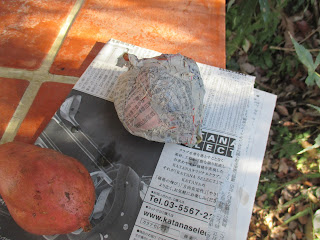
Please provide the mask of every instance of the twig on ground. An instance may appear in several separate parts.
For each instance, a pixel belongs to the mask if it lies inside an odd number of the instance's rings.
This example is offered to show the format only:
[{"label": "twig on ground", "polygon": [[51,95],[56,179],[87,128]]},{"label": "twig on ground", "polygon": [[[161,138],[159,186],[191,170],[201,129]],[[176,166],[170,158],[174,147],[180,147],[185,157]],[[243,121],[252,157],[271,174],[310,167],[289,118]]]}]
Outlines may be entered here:
[{"label": "twig on ground", "polygon": [[255,83],[262,87],[263,88],[270,91],[271,92],[275,91],[274,90],[274,89],[268,86],[257,79],[256,79]]},{"label": "twig on ground", "polygon": [[298,197],[296,197],[282,205],[279,205],[277,210],[278,212],[282,210],[286,209],[290,207],[290,205],[297,203],[295,202],[303,201],[301,200],[308,198],[304,195],[303,194],[299,195]]},{"label": "twig on ground", "polygon": [[315,204],[311,203],[309,204],[311,205],[304,210],[300,212],[299,212],[282,223],[280,226],[284,226],[288,224],[292,221],[298,219],[300,217],[301,217],[311,214],[313,210],[317,209],[319,207],[319,203]]},{"label": "twig on ground", "polygon": [[302,40],[299,42],[300,44],[307,40],[308,39],[314,34],[320,30],[320,25],[318,28],[314,30],[307,36]]},{"label": "twig on ground", "polygon": [[298,127],[294,127],[291,129],[297,130],[295,129],[300,129],[298,130],[309,128],[314,127],[314,125],[299,125]]},{"label": "twig on ground", "polygon": [[[274,46],[270,46],[269,48],[275,50],[287,51],[291,51],[293,52],[296,50],[292,48],[286,48]],[[320,50],[320,49],[308,49],[308,51],[313,52],[319,52]]]},{"label": "twig on ground", "polygon": [[306,174],[299,177],[291,181],[289,181],[285,183],[278,187],[275,191],[277,191],[291,184],[299,183],[300,182],[306,179],[311,179],[320,178],[320,173],[313,173],[309,174]]},{"label": "twig on ground", "polygon": [[307,120],[304,122],[317,125],[320,124],[320,122],[318,121],[311,121]]}]

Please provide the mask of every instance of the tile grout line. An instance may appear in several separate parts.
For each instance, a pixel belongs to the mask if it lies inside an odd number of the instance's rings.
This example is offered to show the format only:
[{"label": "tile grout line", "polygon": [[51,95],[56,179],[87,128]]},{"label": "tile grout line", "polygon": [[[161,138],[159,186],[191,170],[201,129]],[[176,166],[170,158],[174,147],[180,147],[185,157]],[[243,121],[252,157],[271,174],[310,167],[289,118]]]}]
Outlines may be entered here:
[{"label": "tile grout line", "polygon": [[77,0],[69,14],[58,35],[53,44],[46,57],[43,61],[40,68],[35,71],[8,68],[0,67],[0,76],[3,77],[28,80],[30,83],[22,97],[10,121],[7,126],[5,131],[0,141],[0,144],[13,141],[19,129],[19,128],[27,114],[39,90],[42,83],[48,81],[52,81],[64,83],[75,83],[78,78],[76,77],[62,76],[56,77],[56,75],[49,73],[50,68],[59,50],[71,27],[85,0]]},{"label": "tile grout line", "polygon": [[[85,0],[77,0],[77,1],[72,9],[69,14],[59,33],[47,55],[43,61],[39,69],[32,71],[33,70],[20,69],[5,67],[0,67],[0,77],[20,79],[32,81],[36,75],[38,77],[36,78],[42,82],[49,81],[56,75],[49,73],[50,68],[67,34],[82,6]],[[60,81],[65,77],[67,78],[67,82],[70,82],[71,77],[67,76],[61,76]],[[79,78],[74,77],[74,81]]]},{"label": "tile grout line", "polygon": [[58,35],[47,55],[38,71],[41,72],[48,73],[53,62],[60,48],[66,37],[69,30],[81,9],[82,6],[85,0],[77,0],[69,14]]},{"label": "tile grout line", "polygon": [[45,77],[43,74],[39,74],[39,72],[22,69],[9,68],[5,67],[0,67],[0,77],[7,78],[26,80],[30,82],[33,81],[37,81],[42,83],[51,81],[55,82],[64,83],[75,84],[79,77],[70,76],[64,75],[59,75],[48,73],[47,73]]},{"label": "tile grout line", "polygon": [[8,124],[6,129],[1,139],[0,144],[13,141],[16,134],[30,107],[34,99],[36,94],[40,88],[41,84],[41,82],[31,81],[25,92],[18,105],[9,123]]}]

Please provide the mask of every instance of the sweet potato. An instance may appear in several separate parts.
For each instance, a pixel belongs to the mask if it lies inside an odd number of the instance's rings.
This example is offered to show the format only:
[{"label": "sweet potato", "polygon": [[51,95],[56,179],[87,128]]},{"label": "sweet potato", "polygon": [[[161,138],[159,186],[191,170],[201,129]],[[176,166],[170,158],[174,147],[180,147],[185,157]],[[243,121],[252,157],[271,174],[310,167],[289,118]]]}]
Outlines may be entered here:
[{"label": "sweet potato", "polygon": [[6,143],[0,146],[0,194],[6,204],[11,215],[18,225],[28,232],[42,235],[63,234],[78,230],[81,226],[85,231],[90,229],[89,217],[93,209],[95,201],[95,189],[90,175],[85,167],[75,159],[64,155],[53,150],[41,148],[33,145],[17,142]]}]

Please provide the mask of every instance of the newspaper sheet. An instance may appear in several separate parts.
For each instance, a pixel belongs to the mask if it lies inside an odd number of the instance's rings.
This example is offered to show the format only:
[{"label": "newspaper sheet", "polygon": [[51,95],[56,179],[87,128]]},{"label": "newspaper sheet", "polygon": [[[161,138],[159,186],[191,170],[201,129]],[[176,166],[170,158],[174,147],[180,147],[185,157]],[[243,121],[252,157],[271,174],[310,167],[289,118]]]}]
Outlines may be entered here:
[{"label": "newspaper sheet", "polygon": [[122,56],[124,52],[134,54],[139,58],[160,56],[160,53],[111,39],[104,47],[81,77],[36,142],[38,146],[51,148],[78,159],[86,166],[95,184],[97,200],[90,221],[93,227],[92,232],[86,233],[80,229],[70,234],[49,236],[32,236],[19,228],[10,218],[4,203],[0,201],[0,237],[7,239],[41,239],[54,240],[74,239],[79,240],[110,239],[114,240],[181,239],[205,240],[220,239],[246,239],[254,200],[276,99],[274,95],[254,89],[254,77],[240,74],[198,63],[206,91],[204,102],[203,142],[191,148],[182,145],[153,142],[131,135],[122,125],[113,106],[114,92],[119,74],[128,71]]},{"label": "newspaper sheet", "polygon": [[[251,214],[251,209],[258,181],[265,147],[276,97],[257,90],[253,91],[254,77],[242,75],[202,64],[198,64],[205,84],[206,93],[205,100],[205,114],[203,122],[203,142],[191,149],[174,144],[166,144],[163,150],[130,239],[160,239],[167,236],[163,239],[177,238],[188,239],[245,239]],[[121,55],[125,52],[134,54],[141,58],[158,56],[159,53],[111,40],[91,65],[93,69],[103,66],[103,69],[108,69],[115,65]],[[107,94],[95,90],[85,89],[88,93],[105,99],[112,100],[112,91],[117,84],[111,82]],[[91,78],[92,73],[90,69],[74,88],[83,92],[83,85],[90,86],[84,78]],[[257,135],[262,147],[258,150],[253,151],[254,139]],[[248,191],[246,187],[255,182],[254,187]],[[248,162],[256,163],[248,169]],[[237,228],[239,224],[246,227]],[[246,208],[247,212],[240,212]],[[254,156],[259,155],[259,160]],[[242,221],[246,215],[246,221]],[[117,54],[113,54],[117,50]]]}]

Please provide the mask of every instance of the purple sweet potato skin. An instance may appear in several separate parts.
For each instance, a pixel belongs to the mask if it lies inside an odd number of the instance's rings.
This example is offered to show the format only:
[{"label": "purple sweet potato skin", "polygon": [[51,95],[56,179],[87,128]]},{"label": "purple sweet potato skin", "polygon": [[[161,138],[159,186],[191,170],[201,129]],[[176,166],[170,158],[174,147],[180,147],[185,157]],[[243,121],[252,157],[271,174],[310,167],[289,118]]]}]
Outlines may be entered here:
[{"label": "purple sweet potato skin", "polygon": [[90,228],[89,217],[93,210],[95,199],[95,191],[93,183],[89,173],[85,167],[77,160],[50,149],[41,148],[33,145],[19,142],[12,142],[0,145],[0,194],[6,204],[11,215],[18,225],[28,232],[41,235],[63,234],[72,232],[82,227],[85,231]]}]

